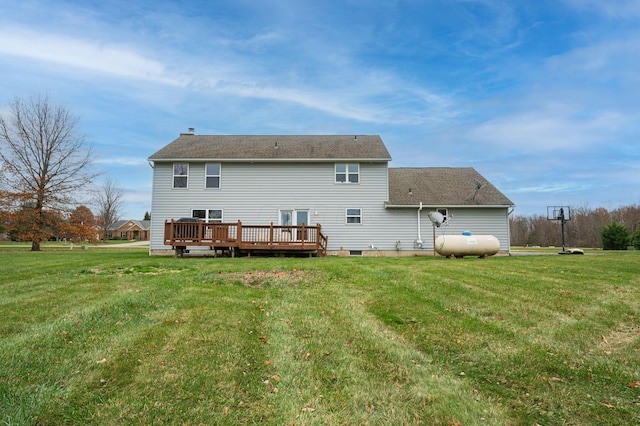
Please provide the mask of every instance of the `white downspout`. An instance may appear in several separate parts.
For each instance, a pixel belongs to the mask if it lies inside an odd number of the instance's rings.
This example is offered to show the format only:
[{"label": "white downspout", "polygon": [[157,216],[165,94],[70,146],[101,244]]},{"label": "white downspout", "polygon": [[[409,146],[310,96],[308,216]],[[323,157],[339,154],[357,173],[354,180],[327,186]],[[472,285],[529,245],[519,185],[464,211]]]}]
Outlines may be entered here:
[{"label": "white downspout", "polygon": [[422,248],[423,240],[422,242],[421,235],[421,215],[420,213],[423,207],[423,203],[421,201],[417,213],[417,217],[418,223],[417,221],[418,238],[416,241],[416,245],[420,248]]}]

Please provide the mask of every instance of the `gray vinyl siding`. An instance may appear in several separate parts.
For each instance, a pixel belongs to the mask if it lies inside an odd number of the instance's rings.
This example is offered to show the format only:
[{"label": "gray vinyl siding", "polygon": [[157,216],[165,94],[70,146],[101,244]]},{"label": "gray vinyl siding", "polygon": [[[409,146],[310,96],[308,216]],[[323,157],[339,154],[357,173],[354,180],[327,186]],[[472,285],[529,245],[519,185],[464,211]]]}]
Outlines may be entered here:
[{"label": "gray vinyl siding", "polygon": [[[164,221],[191,216],[191,209],[222,209],[224,222],[241,221],[245,224],[279,224],[279,210],[309,210],[309,225],[321,224],[323,234],[329,238],[328,252],[340,250],[396,250],[398,242],[401,250],[414,250],[418,234],[418,208],[385,208],[384,203],[388,198],[387,162],[360,163],[360,180],[359,184],[335,183],[334,162],[300,163],[267,163],[221,162],[220,189],[205,189],[205,162],[189,162],[188,188],[173,189],[173,162],[155,162],[152,196],[151,250],[170,250],[163,243]],[[499,240],[503,251],[510,250],[508,214],[507,208],[470,207],[466,208],[448,208],[449,224],[436,230],[436,235],[453,234],[469,231],[476,235],[493,235]],[[427,215],[434,207],[425,206],[421,213],[420,232],[423,243],[422,250],[433,250],[433,228]],[[362,224],[346,224],[346,208],[359,208],[362,212]]]},{"label": "gray vinyl siding", "polygon": [[[220,189],[205,189],[205,163],[190,162],[188,188],[172,189],[172,162],[155,162],[152,202],[152,213],[151,250],[170,249],[163,245],[163,225],[165,220],[191,216],[191,209],[222,209],[224,222],[241,221],[246,224],[261,224],[278,223],[280,209],[309,210],[309,225],[322,224],[322,231],[329,239],[329,250],[365,250],[372,242],[370,236],[376,233],[388,214],[384,207],[384,202],[387,198],[387,163],[360,163],[359,184],[335,183],[334,162],[302,163],[244,163],[240,162],[222,163]],[[363,220],[361,224],[346,224],[346,208],[361,208]]]},{"label": "gray vinyl siding", "polygon": [[449,209],[449,225],[445,226],[444,231],[448,234],[459,234],[464,231],[469,231],[474,235],[492,235],[498,239],[500,243],[500,250],[505,251],[510,251],[510,242],[508,212],[508,208],[479,208],[467,208]]},{"label": "gray vinyl siding", "polygon": [[[450,235],[459,235],[463,232],[467,231],[472,233],[472,235],[492,235],[497,238],[500,243],[500,251],[510,251],[510,242],[508,218],[508,212],[507,208],[492,208],[474,207],[472,208],[448,208],[448,221],[444,226],[435,229],[436,237],[443,234]],[[422,232],[422,237],[425,242],[425,246],[431,251],[433,248],[433,227],[426,213],[434,209],[427,208],[423,208],[422,216],[423,228],[427,230]]]},{"label": "gray vinyl siding", "polygon": [[[396,250],[398,241],[401,250],[421,250],[429,251],[433,250],[433,227],[427,213],[436,209],[433,207],[423,206],[420,216],[420,229],[418,229],[418,208],[389,208],[381,218],[379,225],[373,233],[369,235],[369,243],[379,250]],[[458,235],[467,230],[475,235],[493,235],[499,240],[502,251],[510,251],[510,243],[507,208],[487,208],[476,207],[472,208],[447,208],[450,221],[442,227],[434,229],[436,237],[443,234],[452,235]],[[418,239],[418,231],[422,241],[422,249],[414,245]],[[439,206],[436,208],[446,208],[446,206]]]}]

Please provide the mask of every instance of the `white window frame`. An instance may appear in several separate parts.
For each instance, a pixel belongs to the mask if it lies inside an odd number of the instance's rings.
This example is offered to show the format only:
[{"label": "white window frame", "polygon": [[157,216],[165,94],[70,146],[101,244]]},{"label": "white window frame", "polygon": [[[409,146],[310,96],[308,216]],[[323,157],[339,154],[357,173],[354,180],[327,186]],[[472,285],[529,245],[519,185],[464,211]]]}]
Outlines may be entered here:
[{"label": "white window frame", "polygon": [[[304,212],[307,216],[307,219],[310,223],[311,219],[311,215],[309,209],[279,209],[279,226],[300,226],[298,225],[293,225],[298,222],[298,213]],[[290,224],[283,223],[283,213],[289,213],[291,222]],[[305,223],[305,226],[310,226],[309,223]]]},{"label": "white window frame", "polygon": [[[188,188],[189,178],[189,170],[190,168],[189,163],[181,162],[175,162],[172,166],[172,176],[173,174],[172,183],[172,188],[175,189],[186,189]],[[176,174],[176,166],[178,166],[179,165],[186,165],[186,174]],[[176,178],[185,178],[186,182],[184,186],[176,186]]]},{"label": "white window frame", "polygon": [[436,208],[435,210],[443,215],[443,222],[445,222],[448,218],[448,209],[446,208]]},{"label": "white window frame", "polygon": [[[205,189],[220,189],[221,185],[221,163],[205,163]],[[208,174],[208,166],[211,165],[217,165],[218,169],[218,173],[216,174]],[[208,179],[211,178],[216,178],[218,179],[217,184],[217,186],[208,186]]]},{"label": "white window frame", "polygon": [[[350,225],[358,225],[362,224],[362,219],[363,215],[362,208],[355,208],[351,207],[353,208],[346,208],[345,211],[345,224]],[[350,217],[351,218],[357,219],[357,221],[349,221]],[[354,211],[356,210],[360,213],[356,214],[353,212],[349,213],[351,212],[349,211]]]},{"label": "white window frame", "polygon": [[[223,223],[223,218],[224,216],[223,209],[191,209],[191,217],[196,217],[202,221],[208,223]],[[200,217],[200,215],[194,216],[196,211],[200,212],[204,212],[204,217]],[[220,212],[220,218],[213,217],[213,212]]]},{"label": "white window frame", "polygon": [[[360,170],[359,163],[335,163],[334,168],[334,177],[335,183],[340,184],[360,184]],[[344,166],[344,171],[338,171],[338,166]],[[344,181],[338,179],[338,175],[344,175]],[[351,176],[355,176],[356,182],[351,181]],[[352,166],[357,170],[354,171],[350,170]]]}]

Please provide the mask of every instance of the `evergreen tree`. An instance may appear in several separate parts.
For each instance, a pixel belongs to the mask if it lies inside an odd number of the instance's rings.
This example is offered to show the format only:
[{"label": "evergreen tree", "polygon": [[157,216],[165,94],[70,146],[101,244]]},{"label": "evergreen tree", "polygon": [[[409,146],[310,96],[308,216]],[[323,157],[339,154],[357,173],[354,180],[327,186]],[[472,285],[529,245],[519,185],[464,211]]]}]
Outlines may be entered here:
[{"label": "evergreen tree", "polygon": [[631,236],[631,245],[635,247],[636,250],[640,250],[640,229],[637,229]]},{"label": "evergreen tree", "polygon": [[603,248],[605,250],[624,250],[629,246],[631,239],[631,235],[628,228],[614,220],[610,225],[600,230]]}]

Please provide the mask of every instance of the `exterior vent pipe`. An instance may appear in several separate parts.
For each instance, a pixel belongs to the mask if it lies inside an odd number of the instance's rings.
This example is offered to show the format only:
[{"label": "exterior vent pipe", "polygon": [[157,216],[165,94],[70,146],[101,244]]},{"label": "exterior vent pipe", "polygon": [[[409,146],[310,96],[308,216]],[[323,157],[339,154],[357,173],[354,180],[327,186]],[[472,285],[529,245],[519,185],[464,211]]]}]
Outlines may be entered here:
[{"label": "exterior vent pipe", "polygon": [[417,212],[417,217],[418,223],[417,221],[418,238],[416,241],[416,245],[418,248],[422,248],[423,242],[421,238],[421,223],[420,225],[421,217],[421,213],[420,213],[423,207],[423,203],[421,202],[420,202],[418,211]]}]

